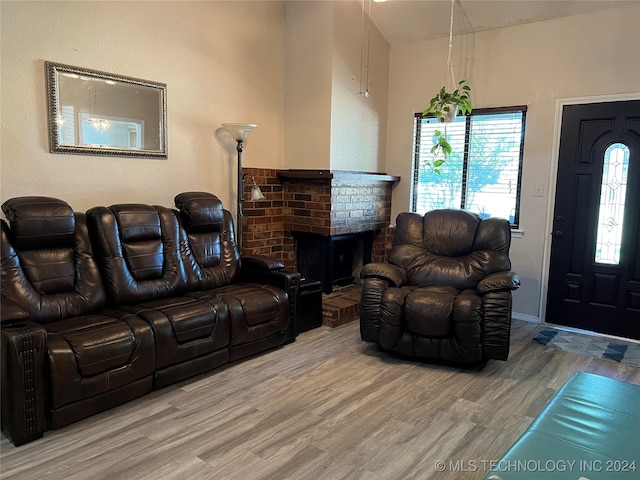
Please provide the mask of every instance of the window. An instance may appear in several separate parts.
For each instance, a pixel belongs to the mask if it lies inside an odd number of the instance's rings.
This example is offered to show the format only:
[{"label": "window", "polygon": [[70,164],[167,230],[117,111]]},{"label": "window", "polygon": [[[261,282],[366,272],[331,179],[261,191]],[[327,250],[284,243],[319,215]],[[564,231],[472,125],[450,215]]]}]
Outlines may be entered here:
[{"label": "window", "polygon": [[625,144],[615,143],[607,148],[604,155],[603,171],[600,198],[595,259],[596,263],[602,263],[616,265],[620,264],[620,250],[622,242],[622,230],[623,224],[630,150]]},{"label": "window", "polygon": [[[459,208],[475,212],[484,218],[493,217],[507,218],[515,229],[519,226],[520,189],[526,107],[510,107],[491,109],[475,109],[471,115],[458,116],[454,122],[447,124],[439,124],[437,119],[416,114],[414,125],[414,153],[411,210],[421,214],[440,208]],[[446,137],[453,149],[439,175],[429,165],[433,163],[431,149],[435,142],[434,135],[436,130],[443,131],[446,125]]]}]

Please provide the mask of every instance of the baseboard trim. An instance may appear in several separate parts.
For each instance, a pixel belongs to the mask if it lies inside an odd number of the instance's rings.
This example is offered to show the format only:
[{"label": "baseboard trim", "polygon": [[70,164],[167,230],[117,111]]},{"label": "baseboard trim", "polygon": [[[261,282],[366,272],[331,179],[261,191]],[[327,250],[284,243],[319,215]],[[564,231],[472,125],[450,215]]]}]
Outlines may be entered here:
[{"label": "baseboard trim", "polygon": [[532,315],[525,314],[516,312],[512,312],[512,319],[520,320],[532,323],[536,323],[537,324],[541,323],[539,317]]}]

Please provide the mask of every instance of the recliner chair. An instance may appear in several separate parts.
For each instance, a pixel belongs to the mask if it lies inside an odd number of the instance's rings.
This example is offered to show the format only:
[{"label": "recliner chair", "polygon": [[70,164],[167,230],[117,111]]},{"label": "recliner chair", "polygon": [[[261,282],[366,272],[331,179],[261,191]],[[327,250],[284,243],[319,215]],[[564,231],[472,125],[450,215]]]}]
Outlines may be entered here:
[{"label": "recliner chair", "polygon": [[512,291],[520,287],[520,279],[511,269],[509,254],[511,237],[510,224],[506,219],[492,218],[483,220],[480,216],[466,211],[445,209],[431,211],[423,216],[407,212],[398,214],[392,249],[389,254],[389,263],[371,263],[364,266],[360,274],[364,280],[361,307],[360,329],[362,340],[376,343],[387,352],[419,360],[467,365],[479,364],[490,359],[506,360],[508,356],[511,319]]}]

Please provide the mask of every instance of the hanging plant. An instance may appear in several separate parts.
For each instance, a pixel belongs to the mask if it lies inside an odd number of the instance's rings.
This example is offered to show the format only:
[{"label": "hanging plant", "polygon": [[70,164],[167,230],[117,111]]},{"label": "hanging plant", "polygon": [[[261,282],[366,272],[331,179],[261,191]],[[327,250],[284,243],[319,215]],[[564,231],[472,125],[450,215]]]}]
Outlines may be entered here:
[{"label": "hanging plant", "polygon": [[423,111],[423,115],[434,115],[440,123],[444,123],[444,133],[437,129],[434,134],[434,144],[430,151],[434,156],[433,163],[427,162],[428,166],[432,167],[434,172],[440,174],[440,167],[445,163],[448,156],[453,152],[447,137],[447,124],[454,121],[457,115],[465,115],[473,110],[470,98],[471,89],[466,80],[462,80],[456,84],[451,57],[453,30],[453,17],[455,0],[451,0],[451,9],[448,57],[442,87],[430,101],[428,107]]},{"label": "hanging plant", "polygon": [[445,86],[442,87],[436,96],[431,99],[428,107],[424,110],[423,115],[432,115],[436,117],[440,123],[444,123],[444,133],[439,130],[434,131],[434,144],[430,151],[434,156],[433,163],[427,162],[428,166],[432,167],[434,173],[441,174],[440,167],[445,163],[447,158],[452,152],[452,148],[448,140],[446,131],[447,124],[455,120],[456,114],[464,115],[472,111],[472,105],[469,96],[471,89],[467,84],[465,80],[461,80],[458,85],[458,88],[451,92],[447,92]]},{"label": "hanging plant", "polygon": [[429,105],[424,111],[423,115],[433,114],[439,121],[445,123],[452,122],[458,114],[463,115],[472,111],[472,105],[469,96],[471,89],[466,83],[466,80],[462,80],[458,83],[458,87],[452,92],[447,92],[444,85],[443,85],[438,93],[430,100]]}]

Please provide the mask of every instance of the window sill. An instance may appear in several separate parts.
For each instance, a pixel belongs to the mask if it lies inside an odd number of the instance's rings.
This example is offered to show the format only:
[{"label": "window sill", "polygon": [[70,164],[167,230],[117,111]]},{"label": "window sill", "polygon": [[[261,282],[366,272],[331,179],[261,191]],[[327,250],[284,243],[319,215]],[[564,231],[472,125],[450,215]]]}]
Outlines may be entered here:
[{"label": "window sill", "polygon": [[518,229],[513,229],[512,228],[511,233],[512,238],[522,238],[524,235],[524,230]]}]

